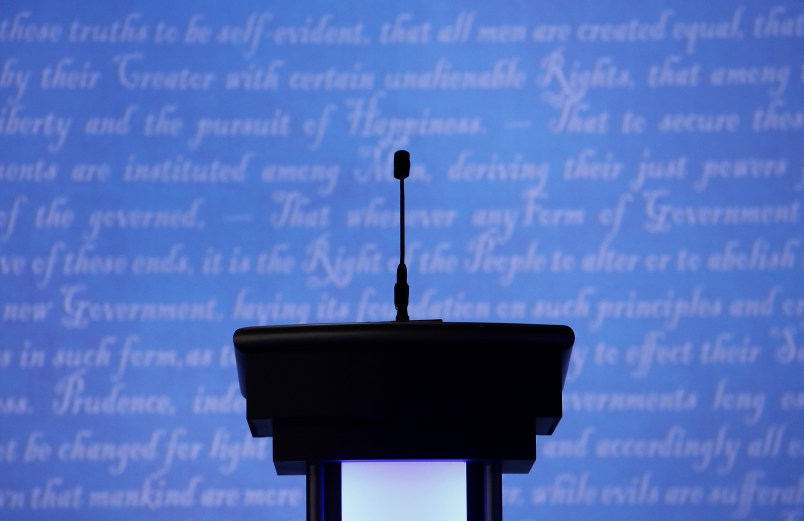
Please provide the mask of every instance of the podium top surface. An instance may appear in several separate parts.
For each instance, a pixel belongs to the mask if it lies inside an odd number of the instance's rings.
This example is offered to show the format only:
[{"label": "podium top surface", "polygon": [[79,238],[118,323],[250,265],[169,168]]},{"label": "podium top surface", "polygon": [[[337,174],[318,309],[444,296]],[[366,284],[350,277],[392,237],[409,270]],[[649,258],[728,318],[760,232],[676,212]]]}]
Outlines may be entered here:
[{"label": "podium top surface", "polygon": [[253,435],[274,437],[275,462],[294,462],[283,469],[300,470],[300,461],[330,459],[425,458],[451,456],[458,459],[497,459],[511,463],[508,468],[526,469],[532,464],[535,434],[552,434],[562,415],[561,397],[575,335],[568,326],[470,322],[412,321],[250,327],[238,329],[233,336],[241,391],[247,402],[247,418]]},{"label": "podium top surface", "polygon": [[[286,352],[303,353],[342,353],[344,362],[352,363],[351,356],[370,356],[398,360],[401,353],[411,357],[422,356],[422,364],[428,359],[455,356],[454,362],[459,364],[462,358],[482,352],[485,359],[513,357],[520,360],[524,355],[529,361],[538,363],[540,359],[558,353],[561,361],[561,382],[563,387],[574,337],[573,331],[568,326],[506,323],[446,322],[439,320],[418,321],[262,326],[240,328],[233,334],[241,393],[248,399],[248,387],[246,383],[247,365],[260,364],[259,360]],[[454,349],[462,349],[460,353],[454,353]]]},{"label": "podium top surface", "polygon": [[[508,323],[444,322],[440,320],[419,320],[403,322],[337,323],[327,324],[259,326],[239,328],[234,335],[235,348],[238,352],[246,354],[285,349],[338,349],[348,346],[376,349],[380,347],[376,342],[391,342],[395,345],[401,342],[440,341],[473,343],[479,339],[509,342],[513,345],[533,347],[534,342],[545,349],[570,349],[574,340],[574,333],[569,326]],[[431,348],[437,349],[443,344],[431,344]]]},{"label": "podium top surface", "polygon": [[[424,415],[437,403],[450,407],[442,414],[463,415],[471,409],[483,409],[482,404],[470,402],[479,395],[475,390],[479,385],[487,389],[486,397],[516,393],[515,401],[522,406],[545,389],[562,392],[575,333],[568,326],[500,323],[410,321],[249,327],[239,329],[233,334],[241,393],[253,405],[262,401],[273,415],[301,417],[319,414],[329,417],[340,414],[361,415],[360,406],[383,403],[387,415],[417,409]],[[492,407],[503,414],[514,413],[503,403]]]}]

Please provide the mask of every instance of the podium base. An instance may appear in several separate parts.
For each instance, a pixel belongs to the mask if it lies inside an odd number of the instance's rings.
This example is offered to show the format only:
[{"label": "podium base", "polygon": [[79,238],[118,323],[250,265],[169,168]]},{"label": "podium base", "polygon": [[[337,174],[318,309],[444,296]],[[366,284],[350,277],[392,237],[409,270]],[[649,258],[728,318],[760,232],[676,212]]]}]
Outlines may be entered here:
[{"label": "podium base", "polygon": [[310,463],[307,468],[307,521],[363,521],[381,519],[388,521],[431,521],[502,521],[502,473],[500,462],[397,462],[336,462]]}]

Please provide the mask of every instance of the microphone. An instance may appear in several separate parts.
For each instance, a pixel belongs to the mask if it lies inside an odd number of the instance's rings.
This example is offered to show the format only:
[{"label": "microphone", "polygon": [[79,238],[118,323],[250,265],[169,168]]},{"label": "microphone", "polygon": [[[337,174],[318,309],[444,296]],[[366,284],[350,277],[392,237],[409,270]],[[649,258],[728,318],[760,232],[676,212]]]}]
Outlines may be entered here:
[{"label": "microphone", "polygon": [[409,301],[409,286],[407,282],[407,269],[405,263],[405,219],[404,196],[404,179],[409,176],[410,166],[410,153],[404,150],[399,150],[394,153],[394,169],[393,173],[395,178],[400,180],[400,260],[397,268],[396,281],[394,288],[394,304],[397,311],[396,321],[401,322],[409,321],[409,318],[407,309]]},{"label": "microphone", "polygon": [[[394,176],[396,179],[403,180],[409,176],[410,166],[410,155],[408,151],[403,150],[399,150],[394,153]],[[401,209],[404,215],[404,208]]]}]

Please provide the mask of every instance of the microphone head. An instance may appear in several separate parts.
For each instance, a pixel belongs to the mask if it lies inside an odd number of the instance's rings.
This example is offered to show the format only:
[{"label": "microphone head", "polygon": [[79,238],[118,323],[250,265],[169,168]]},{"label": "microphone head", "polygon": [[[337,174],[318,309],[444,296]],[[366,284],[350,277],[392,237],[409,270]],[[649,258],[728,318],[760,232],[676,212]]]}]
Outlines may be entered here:
[{"label": "microphone head", "polygon": [[399,150],[394,153],[394,177],[401,180],[406,178],[409,176],[410,168],[410,155],[408,151],[404,150]]}]

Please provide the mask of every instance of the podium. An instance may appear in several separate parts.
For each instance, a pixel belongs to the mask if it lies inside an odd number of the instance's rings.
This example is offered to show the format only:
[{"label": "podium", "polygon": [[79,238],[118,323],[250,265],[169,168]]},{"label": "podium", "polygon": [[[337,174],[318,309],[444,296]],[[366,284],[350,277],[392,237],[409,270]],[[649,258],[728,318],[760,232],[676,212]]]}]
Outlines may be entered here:
[{"label": "podium", "polygon": [[[253,437],[273,437],[273,459],[278,475],[307,475],[307,521],[348,521],[346,495],[353,462],[442,462],[458,464],[459,478],[465,481],[465,518],[469,521],[496,521],[502,518],[502,473],[528,473],[536,460],[536,435],[551,435],[562,417],[562,393],[575,333],[568,326],[490,323],[454,323],[437,320],[393,322],[248,327],[236,330],[234,340],[240,391],[246,399],[247,421]],[[382,487],[382,477],[368,479]]]}]

